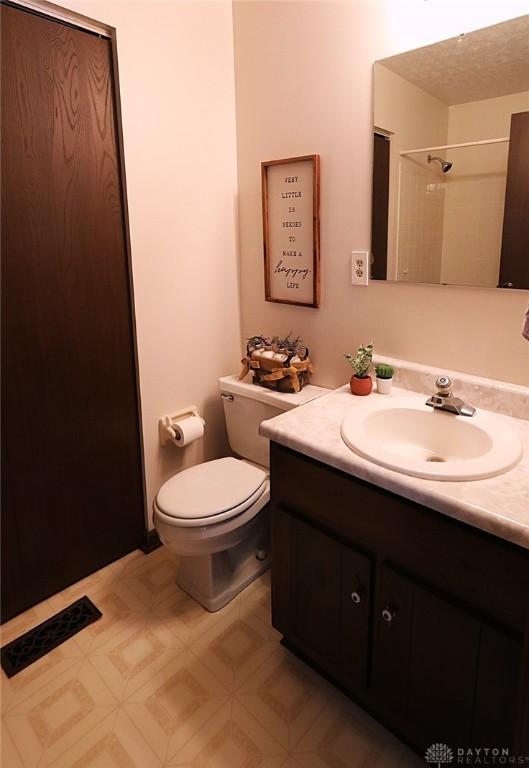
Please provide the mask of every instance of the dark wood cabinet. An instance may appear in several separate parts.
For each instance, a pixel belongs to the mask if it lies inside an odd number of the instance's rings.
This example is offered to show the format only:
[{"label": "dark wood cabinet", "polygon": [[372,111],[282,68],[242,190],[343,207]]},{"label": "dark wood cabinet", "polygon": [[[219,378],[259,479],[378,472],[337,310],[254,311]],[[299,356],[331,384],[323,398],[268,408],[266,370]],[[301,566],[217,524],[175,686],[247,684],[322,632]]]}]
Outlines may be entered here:
[{"label": "dark wood cabinet", "polygon": [[[521,709],[518,705],[519,691],[522,686],[521,670],[522,654],[522,647],[518,638],[496,627],[483,623],[481,627],[475,697],[474,716],[472,734],[473,742],[479,744],[491,743],[500,744],[511,744],[515,738],[514,728],[516,720],[517,709]],[[525,737],[527,741],[529,734],[526,730]]]},{"label": "dark wood cabinet", "polygon": [[423,743],[430,743],[437,738],[442,722],[442,740],[454,746],[485,745],[512,745],[514,736],[514,718],[521,657],[521,640],[506,631],[502,631],[457,603],[416,582],[384,563],[380,569],[380,588],[375,619],[375,641],[373,659],[373,683],[377,696],[406,714],[417,738]]},{"label": "dark wood cabinet", "polygon": [[284,535],[287,551],[289,575],[283,574],[282,583],[289,582],[286,606],[288,618],[281,631],[288,634],[299,644],[303,644],[313,657],[340,676],[344,675],[357,686],[365,686],[367,677],[371,560],[360,552],[342,544],[312,525],[295,518],[282,510],[277,510],[274,522],[274,538]]},{"label": "dark wood cabinet", "polygon": [[454,748],[503,747],[518,755],[529,747],[526,723],[527,651],[523,651],[529,602],[529,552],[358,480],[273,443],[271,453],[272,515],[273,524],[272,601],[273,625],[283,634],[285,644],[318,668],[420,752],[436,741]]}]

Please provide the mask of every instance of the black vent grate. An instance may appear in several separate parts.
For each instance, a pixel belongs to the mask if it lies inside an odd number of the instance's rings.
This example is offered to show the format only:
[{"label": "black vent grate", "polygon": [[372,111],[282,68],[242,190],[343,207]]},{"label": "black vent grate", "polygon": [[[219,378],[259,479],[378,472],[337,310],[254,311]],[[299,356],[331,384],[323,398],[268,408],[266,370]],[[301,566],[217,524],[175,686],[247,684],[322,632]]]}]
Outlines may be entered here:
[{"label": "black vent grate", "polygon": [[69,606],[5,646],[1,650],[1,665],[8,678],[13,676],[54,649],[88,625],[101,618],[102,614],[94,605],[88,597],[84,596]]}]

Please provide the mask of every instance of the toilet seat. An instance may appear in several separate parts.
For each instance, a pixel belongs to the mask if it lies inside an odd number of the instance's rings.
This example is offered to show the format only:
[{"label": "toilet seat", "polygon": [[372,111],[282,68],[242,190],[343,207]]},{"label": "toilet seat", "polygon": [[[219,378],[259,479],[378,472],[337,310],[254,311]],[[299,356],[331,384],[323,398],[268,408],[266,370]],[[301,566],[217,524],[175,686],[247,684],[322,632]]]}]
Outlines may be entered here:
[{"label": "toilet seat", "polygon": [[243,460],[228,457],[203,463],[182,471],[163,484],[155,498],[155,506],[170,524],[179,527],[194,527],[214,524],[235,517],[254,505],[268,488],[268,475],[263,469]]}]

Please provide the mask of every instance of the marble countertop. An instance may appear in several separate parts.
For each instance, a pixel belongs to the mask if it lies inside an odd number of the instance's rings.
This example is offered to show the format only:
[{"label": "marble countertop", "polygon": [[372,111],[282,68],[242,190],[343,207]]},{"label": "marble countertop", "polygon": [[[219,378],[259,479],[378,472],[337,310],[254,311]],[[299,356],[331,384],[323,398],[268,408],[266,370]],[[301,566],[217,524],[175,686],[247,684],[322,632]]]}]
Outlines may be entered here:
[{"label": "marble countertop", "polygon": [[[377,465],[359,456],[346,446],[340,435],[340,426],[345,415],[352,408],[361,408],[364,398],[351,395],[348,384],[303,406],[261,423],[260,433],[271,440],[351,475],[366,481],[525,548],[529,549],[529,421],[505,415],[500,416],[522,440],[524,454],[519,464],[508,472],[494,477],[475,481],[449,482],[416,478]],[[394,387],[391,395],[370,394],[369,398],[408,396],[414,394],[425,399],[428,395]]]}]

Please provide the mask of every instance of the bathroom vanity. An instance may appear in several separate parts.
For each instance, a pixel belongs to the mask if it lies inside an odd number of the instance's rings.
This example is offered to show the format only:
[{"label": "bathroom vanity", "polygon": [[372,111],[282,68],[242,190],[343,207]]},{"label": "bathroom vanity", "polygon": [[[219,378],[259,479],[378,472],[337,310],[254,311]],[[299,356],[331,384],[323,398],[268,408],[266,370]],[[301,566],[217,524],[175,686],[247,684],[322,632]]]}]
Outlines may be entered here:
[{"label": "bathroom vanity", "polygon": [[476,747],[509,748],[512,755],[529,755],[529,479],[527,457],[529,422],[512,419],[525,447],[525,457],[519,465],[503,475],[470,483],[442,482],[410,477],[377,466],[352,453],[340,438],[340,423],[349,408],[363,406],[343,388],[295,412],[264,423],[260,431],[271,440],[272,566],[272,613],[274,626],[283,634],[284,644],[342,688],[359,703],[421,753],[432,743],[443,742],[454,749]]}]

